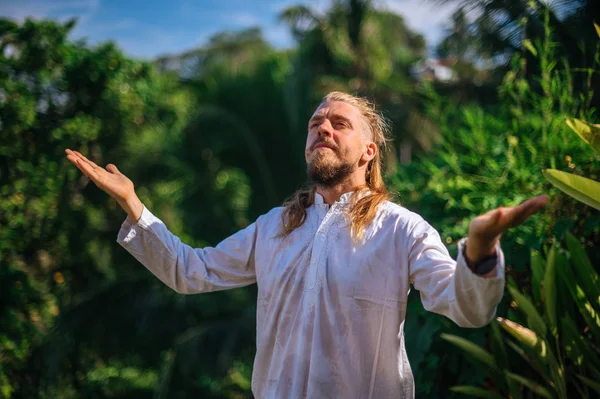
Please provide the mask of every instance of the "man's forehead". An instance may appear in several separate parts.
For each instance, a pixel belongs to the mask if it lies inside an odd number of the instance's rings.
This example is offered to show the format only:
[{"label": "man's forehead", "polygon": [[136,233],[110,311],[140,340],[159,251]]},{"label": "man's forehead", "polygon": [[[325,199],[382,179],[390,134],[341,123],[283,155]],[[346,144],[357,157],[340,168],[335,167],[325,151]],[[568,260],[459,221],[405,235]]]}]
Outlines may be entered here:
[{"label": "man's forehead", "polygon": [[334,114],[340,115],[344,116],[348,118],[357,119],[361,117],[360,111],[354,106],[345,102],[341,101],[331,101],[329,102],[325,102],[319,105],[319,106],[315,111],[311,119],[317,117],[321,117],[328,116]]}]

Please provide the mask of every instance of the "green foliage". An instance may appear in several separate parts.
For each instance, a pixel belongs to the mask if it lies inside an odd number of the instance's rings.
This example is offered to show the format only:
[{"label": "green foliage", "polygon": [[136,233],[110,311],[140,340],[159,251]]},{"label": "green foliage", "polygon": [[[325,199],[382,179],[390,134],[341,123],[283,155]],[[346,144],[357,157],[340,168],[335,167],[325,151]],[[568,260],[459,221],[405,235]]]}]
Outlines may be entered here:
[{"label": "green foliage", "polygon": [[544,176],[555,186],[572,197],[596,209],[600,210],[600,183],[588,178],[552,169],[543,171]]},{"label": "green foliage", "polygon": [[[290,26],[294,34],[299,40],[299,48],[294,61],[295,73],[291,75],[288,87],[295,109],[311,110],[317,105],[323,95],[332,90],[351,92],[366,96],[374,100],[396,128],[393,136],[398,139],[386,153],[389,160],[389,170],[393,170],[397,159],[404,145],[422,151],[428,151],[438,139],[438,127],[423,113],[422,98],[417,91],[417,83],[411,77],[409,72],[412,64],[425,56],[425,43],[422,36],[412,31],[400,15],[375,8],[372,1],[336,1],[328,12],[323,15],[303,6],[292,6],[282,12],[280,18]],[[307,121],[311,115],[305,113],[298,116],[298,120]],[[406,158],[410,160],[410,150]]]},{"label": "green foliage", "polygon": [[[551,169],[543,171],[544,175],[553,185],[574,198],[596,209],[600,210],[600,182],[596,181],[580,176]],[[600,153],[600,125],[593,125],[577,119],[567,119],[568,126],[572,128],[586,144],[590,145],[597,153]]]},{"label": "green foliage", "polygon": [[600,125],[595,125],[588,123],[584,121],[573,118],[568,118],[566,121],[567,125],[585,142],[591,146],[596,152],[600,152]]},{"label": "green foliage", "polygon": [[[0,25],[0,119],[1,123],[0,158],[0,288],[2,307],[0,315],[0,386],[3,397],[23,397],[44,396],[44,392],[64,396],[72,389],[82,392],[92,387],[109,369],[87,374],[91,363],[110,357],[106,341],[117,337],[103,337],[102,333],[112,323],[95,307],[80,310],[96,316],[95,322],[85,326],[87,316],[78,320],[70,319],[74,312],[108,287],[120,287],[134,268],[123,268],[123,264],[131,263],[114,244],[114,232],[123,218],[122,211],[109,199],[78,174],[64,157],[64,148],[79,149],[101,165],[117,159],[127,159],[126,143],[140,138],[150,131],[156,136],[165,135],[167,125],[176,128],[185,117],[185,104],[177,103],[176,82],[158,75],[151,65],[127,59],[111,44],[104,44],[92,49],[66,40],[74,22],[63,24],[47,21],[35,22],[28,20],[19,26],[4,19]],[[136,372],[123,374],[122,383],[133,389]],[[77,335],[81,330],[95,325],[100,329]],[[142,187],[148,180],[133,178]],[[119,162],[126,172],[130,166]],[[161,199],[160,193],[152,194],[153,198]],[[91,377],[81,379],[81,373]]]},{"label": "green foliage", "polygon": [[[575,71],[556,61],[558,56],[552,43],[531,42],[536,47],[539,60],[533,64],[519,54],[515,56],[499,90],[501,102],[486,108],[473,104],[458,104],[446,97],[440,97],[431,87],[425,86],[429,97],[428,113],[442,129],[443,141],[432,157],[425,154],[390,178],[390,186],[398,193],[402,204],[422,215],[436,227],[447,244],[456,242],[467,233],[468,223],[473,214],[503,206],[515,205],[532,196],[551,189],[541,171],[547,168],[562,168],[592,177],[597,176],[600,169],[600,161],[583,141],[572,140],[573,135],[564,123],[565,117],[573,115],[586,119],[593,119],[596,110],[588,108],[592,91],[581,95],[574,90],[572,82]],[[600,260],[598,249],[600,216],[596,211],[557,193],[545,211],[503,235],[502,246],[506,257],[508,277],[517,283],[509,289],[514,299],[513,305],[525,310],[525,318],[521,323],[529,326],[535,336],[559,336],[564,315],[569,314],[574,305],[586,309],[590,302],[584,298],[574,284],[570,285],[580,296],[575,301],[569,300],[569,284],[559,275],[568,262],[561,253],[551,251],[547,266],[540,254],[567,236],[569,230],[591,249],[592,265]],[[512,370],[514,376],[498,375],[490,371],[487,376],[496,375],[494,386],[507,396],[519,397],[519,384],[537,388],[536,376],[523,373],[522,369],[530,357],[535,356],[545,363],[548,378],[562,378],[560,364],[564,354],[553,354],[551,343],[537,338],[528,341],[527,349],[519,349],[522,359],[514,359],[515,351],[505,354],[503,339],[492,333],[492,347],[502,370]],[[433,370],[426,370],[418,363],[412,363],[419,391],[419,380],[438,380],[437,373],[448,369],[452,361],[448,358]],[[587,311],[577,323],[579,330],[583,321],[594,328],[594,314]],[[564,395],[566,385],[557,383],[550,391],[555,395]],[[473,376],[467,380],[456,379],[456,383],[472,385],[482,380]],[[501,303],[499,314],[507,312],[510,319],[517,316]],[[412,324],[422,321],[407,318],[407,332]],[[482,329],[474,342],[481,342],[486,331]],[[540,67],[531,79],[531,64]],[[588,280],[594,268],[589,267],[585,272]],[[420,359],[408,352],[411,361]],[[546,394],[547,386],[537,394]],[[433,347],[438,338],[431,338]],[[543,304],[542,312],[535,310]]]},{"label": "green foliage", "polygon": [[[542,283],[548,294],[540,306],[543,311],[538,311],[526,294],[521,293],[514,285],[508,287],[515,302],[514,306],[522,312],[526,321],[523,325],[500,317],[496,320],[518,343],[509,340],[505,342],[531,366],[531,370],[517,369],[510,364],[505,364],[502,368],[503,375],[496,373],[490,374],[497,391],[504,397],[511,396],[512,392],[505,390],[509,381],[515,381],[540,396],[548,398],[595,397],[588,389],[597,390],[596,380],[600,375],[597,345],[600,340],[598,328],[600,321],[597,315],[600,310],[600,303],[597,296],[599,275],[594,269],[588,268],[576,278],[573,272],[582,263],[589,263],[589,259],[576,238],[569,234],[567,240],[568,253],[570,261],[554,246],[550,249],[545,276]],[[445,336],[450,342],[461,347],[470,355],[481,353],[486,354],[472,357],[477,361],[488,366],[496,363],[496,358],[505,355],[500,352],[490,353],[459,338]],[[556,305],[555,298],[569,293],[560,291],[561,287],[556,284],[555,273],[565,282],[572,299],[576,304],[581,316],[570,315],[565,307]],[[556,315],[560,315],[562,326],[556,325]],[[494,336],[493,340],[499,340],[500,346],[505,338]],[[581,287],[589,288],[588,295]]]},{"label": "green foliage", "polygon": [[[494,87],[498,72],[477,68],[477,61],[512,43],[505,38],[490,50],[495,31],[479,22],[475,36],[464,15],[456,14],[453,36],[446,40],[446,52],[460,53],[459,86],[435,87],[449,94],[442,96],[425,84],[423,92],[409,74],[410,66],[425,55],[425,39],[409,29],[401,16],[374,7],[370,1],[337,1],[323,14],[302,6],[290,7],[281,14],[299,42],[296,50],[277,51],[264,41],[258,29],[216,34],[204,47],[152,64],[128,59],[110,42],[93,47],[66,39],[75,22],[29,21],[19,24],[0,18],[0,335],[0,397],[176,397],[249,398],[254,344],[255,287],[184,298],[167,289],[113,242],[125,214],[64,159],[64,148],[78,149],[101,166],[113,162],[136,183],[136,190],[146,206],[186,243],[197,247],[218,242],[282,201],[305,180],[304,148],[307,119],[326,90],[341,89],[373,97],[393,123],[396,146],[386,153],[391,189],[401,194],[400,203],[429,219],[449,245],[466,234],[469,218],[488,209],[515,203],[551,188],[540,171],[553,167],[598,180],[598,159],[584,141],[574,139],[564,120],[594,147],[595,117],[593,87],[598,71],[579,62],[594,58],[567,42],[566,63],[554,42],[565,32],[550,35],[520,22],[509,27],[527,33],[499,88],[499,99],[490,94],[481,105],[456,101],[455,91],[471,93],[482,80]],[[598,390],[600,355],[596,349],[600,333],[598,272],[599,213],[557,192],[548,211],[502,237],[514,301],[500,306],[499,313],[508,315],[485,330],[463,330],[444,318],[425,312],[415,291],[409,297],[405,334],[418,397],[447,397],[451,385],[456,395],[521,398],[534,391],[543,396],[560,396],[572,389],[589,396]],[[498,0],[489,9],[517,11],[508,15],[515,21],[526,11],[530,25],[566,26],[541,10]],[[406,142],[422,151],[415,162],[399,166],[396,160]],[[177,71],[164,70],[172,61],[182,65]],[[462,347],[472,353],[465,359]]]}]

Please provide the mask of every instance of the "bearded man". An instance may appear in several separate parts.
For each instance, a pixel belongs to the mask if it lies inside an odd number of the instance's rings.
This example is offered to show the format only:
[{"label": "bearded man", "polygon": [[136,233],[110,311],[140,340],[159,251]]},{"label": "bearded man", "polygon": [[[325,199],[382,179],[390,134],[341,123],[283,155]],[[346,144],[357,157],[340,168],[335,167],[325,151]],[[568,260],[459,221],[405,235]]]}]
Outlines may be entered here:
[{"label": "bearded man", "polygon": [[414,398],[414,382],[405,349],[403,329],[410,283],[419,291],[425,309],[447,316],[462,327],[480,327],[492,321],[504,291],[504,259],[499,240],[502,233],[519,224],[546,204],[548,197],[544,195],[532,198],[516,207],[501,207],[474,218],[469,225],[468,235],[459,241],[457,260],[451,258],[437,231],[419,215],[390,201],[382,178],[381,149],[385,140],[386,124],[371,102],[339,91],[326,95],[309,122],[305,151],[310,188],[296,193],[284,206],[273,209],[242,230],[220,242],[216,247],[193,248],[181,242],[136,196],[133,183],[112,164],[102,169],[77,152],[66,150],[67,158],[119,203],[128,215],[117,235],[117,242],[164,283],[179,293],[192,294],[228,289],[258,283],[256,351],[252,381],[252,393],[258,398]]}]

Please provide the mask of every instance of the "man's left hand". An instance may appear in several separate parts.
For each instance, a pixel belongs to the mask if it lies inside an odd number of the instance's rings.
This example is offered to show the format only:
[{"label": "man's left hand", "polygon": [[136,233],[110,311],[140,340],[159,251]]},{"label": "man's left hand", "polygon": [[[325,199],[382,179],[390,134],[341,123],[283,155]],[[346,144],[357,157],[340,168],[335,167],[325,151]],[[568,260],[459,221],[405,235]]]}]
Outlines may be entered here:
[{"label": "man's left hand", "polygon": [[529,199],[514,207],[500,207],[490,211],[473,219],[469,226],[466,253],[466,257],[471,266],[478,261],[495,253],[495,247],[502,234],[509,229],[519,225],[532,215],[538,212],[541,208],[545,206],[549,198],[548,195],[543,194]]}]

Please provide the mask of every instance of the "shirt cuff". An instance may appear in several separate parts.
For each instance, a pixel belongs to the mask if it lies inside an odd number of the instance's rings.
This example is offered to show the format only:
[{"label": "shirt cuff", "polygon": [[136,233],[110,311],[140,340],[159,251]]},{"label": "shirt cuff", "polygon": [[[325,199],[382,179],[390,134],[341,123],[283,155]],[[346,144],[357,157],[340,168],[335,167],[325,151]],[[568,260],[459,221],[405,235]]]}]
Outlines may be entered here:
[{"label": "shirt cuff", "polygon": [[496,272],[496,276],[492,277],[484,277],[477,274],[472,270],[468,266],[464,255],[465,243],[468,237],[463,237],[458,242],[457,269],[460,269],[461,274],[467,279],[472,287],[478,284],[484,283],[487,280],[495,281],[496,280],[504,280],[505,276],[505,261],[503,252],[500,244],[500,240],[497,241],[495,247],[497,259],[495,268]]},{"label": "shirt cuff", "polygon": [[120,244],[127,244],[140,233],[140,231],[149,229],[152,223],[158,220],[156,216],[154,215],[143,205],[142,213],[139,220],[135,223],[130,222],[129,218],[125,219],[121,226],[117,236],[116,242]]}]

